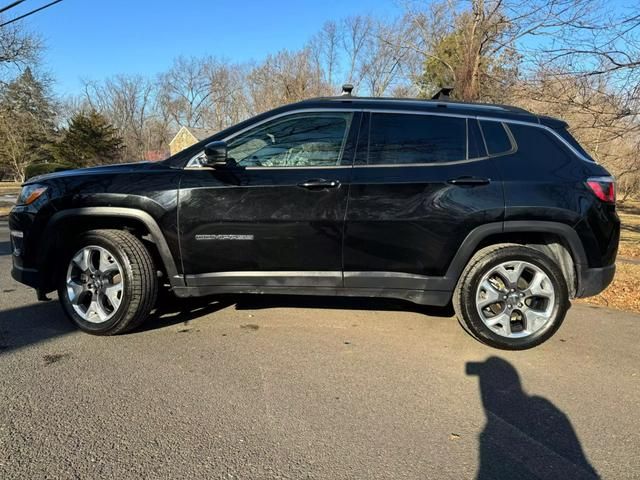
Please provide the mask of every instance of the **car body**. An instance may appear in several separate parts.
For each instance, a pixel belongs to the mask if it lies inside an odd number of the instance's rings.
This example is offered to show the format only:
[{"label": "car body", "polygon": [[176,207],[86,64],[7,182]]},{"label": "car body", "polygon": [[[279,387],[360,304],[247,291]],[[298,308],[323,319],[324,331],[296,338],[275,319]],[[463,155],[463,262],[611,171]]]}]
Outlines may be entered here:
[{"label": "car body", "polygon": [[[523,245],[543,253],[561,269],[569,297],[584,297],[600,293],[613,279],[620,227],[613,196],[613,181],[606,169],[594,162],[566,130],[566,123],[513,107],[437,100],[372,99],[347,96],[313,99],[281,107],[232,126],[162,162],[122,164],[61,172],[28,180],[9,220],[14,251],[12,275],[18,280],[38,290],[40,298],[57,288],[59,271],[64,270],[64,252],[71,238],[88,229],[124,229],[142,240],[174,294],[181,297],[226,293],[272,293],[393,297],[428,305],[448,305],[466,266],[479,250],[497,244]],[[208,165],[204,147],[221,142],[231,161]],[[26,196],[40,188],[45,192],[26,205]]]}]

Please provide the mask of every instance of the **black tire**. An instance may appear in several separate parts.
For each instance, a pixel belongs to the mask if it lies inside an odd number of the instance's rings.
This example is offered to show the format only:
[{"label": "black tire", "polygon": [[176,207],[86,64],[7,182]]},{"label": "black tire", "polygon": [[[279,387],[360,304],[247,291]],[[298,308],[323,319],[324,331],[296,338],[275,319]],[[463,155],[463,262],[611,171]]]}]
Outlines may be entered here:
[{"label": "black tire", "polygon": [[[125,231],[104,229],[88,231],[82,234],[67,252],[63,266],[60,270],[58,288],[59,299],[67,316],[83,331],[97,335],[115,335],[134,329],[143,323],[154,306],[156,301],[158,289],[158,280],[153,258],[140,240],[132,234]],[[68,266],[76,252],[89,245],[101,247],[108,251],[122,267],[123,277],[122,297],[119,306],[114,311],[110,319],[102,323],[92,323],[85,320],[74,309],[67,293],[66,279]]]},{"label": "black tire", "polygon": [[[557,264],[550,258],[536,249],[514,244],[500,244],[482,249],[474,255],[462,273],[453,295],[453,304],[459,323],[475,339],[485,344],[496,348],[508,350],[522,350],[534,347],[544,342],[554,335],[562,323],[570,306],[568,289],[565,278]],[[555,299],[549,321],[539,330],[527,336],[518,338],[511,338],[497,334],[486,325],[481,318],[476,307],[476,292],[480,281],[487,272],[502,263],[516,260],[525,261],[536,266],[546,273],[555,291]]]}]

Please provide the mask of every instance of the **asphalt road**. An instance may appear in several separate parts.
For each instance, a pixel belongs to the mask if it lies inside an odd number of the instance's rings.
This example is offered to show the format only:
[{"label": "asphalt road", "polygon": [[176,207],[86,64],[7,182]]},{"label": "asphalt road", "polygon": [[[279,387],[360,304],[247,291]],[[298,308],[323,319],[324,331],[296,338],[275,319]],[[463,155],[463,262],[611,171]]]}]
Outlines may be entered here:
[{"label": "asphalt road", "polygon": [[503,352],[483,346],[466,335],[447,310],[424,309],[400,302],[292,297],[229,297],[188,302],[166,301],[143,330],[115,338],[93,337],[76,331],[63,316],[56,301],[36,303],[34,293],[10,279],[10,256],[6,224],[0,224],[0,479],[81,478],[269,478],[378,479],[553,478],[640,478],[640,316],[576,304],[557,335],[544,345],[526,352]]}]

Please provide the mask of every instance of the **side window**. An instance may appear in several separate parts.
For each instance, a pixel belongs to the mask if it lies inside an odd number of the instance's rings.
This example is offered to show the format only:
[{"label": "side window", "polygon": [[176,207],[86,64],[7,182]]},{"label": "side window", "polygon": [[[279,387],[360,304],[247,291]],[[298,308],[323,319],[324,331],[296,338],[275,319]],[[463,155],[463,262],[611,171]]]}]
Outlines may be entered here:
[{"label": "side window", "polygon": [[501,122],[491,121],[480,121],[481,126],[489,156],[490,155],[499,155],[511,151],[513,148],[510,138],[506,131],[504,126]]},{"label": "side window", "polygon": [[467,156],[466,119],[454,117],[422,115],[373,113],[371,119],[368,163],[375,165],[431,163],[465,160]]},{"label": "side window", "polygon": [[468,138],[468,159],[487,157],[486,149],[482,137],[478,120],[471,118],[467,118]]},{"label": "side window", "polygon": [[509,127],[517,142],[519,147],[519,153],[530,162],[538,162],[556,164],[570,160],[569,150],[557,139],[550,133],[540,128],[522,125],[512,124]]},{"label": "side window", "polygon": [[294,115],[270,121],[241,134],[228,142],[229,149],[228,156],[243,166],[252,167],[306,167],[339,165],[341,159],[352,116],[350,112],[320,113]]},{"label": "side window", "polygon": [[583,156],[587,159],[595,162],[592,157],[578,142],[571,134],[567,129],[563,128],[556,128],[555,131],[574,148]]}]

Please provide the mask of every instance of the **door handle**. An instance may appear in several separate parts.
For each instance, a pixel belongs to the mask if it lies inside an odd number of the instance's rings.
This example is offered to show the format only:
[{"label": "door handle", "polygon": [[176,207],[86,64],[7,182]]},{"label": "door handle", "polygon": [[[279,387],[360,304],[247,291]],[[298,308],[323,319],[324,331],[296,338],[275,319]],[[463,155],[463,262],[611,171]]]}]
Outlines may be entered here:
[{"label": "door handle", "polygon": [[468,186],[476,186],[485,185],[489,184],[491,180],[487,178],[476,177],[468,176],[464,176],[453,179],[448,180],[447,183],[455,185]]},{"label": "door handle", "polygon": [[304,188],[311,189],[318,189],[337,188],[341,185],[340,181],[336,180],[315,179],[311,179],[299,184],[299,186]]}]

